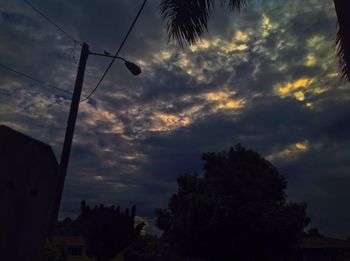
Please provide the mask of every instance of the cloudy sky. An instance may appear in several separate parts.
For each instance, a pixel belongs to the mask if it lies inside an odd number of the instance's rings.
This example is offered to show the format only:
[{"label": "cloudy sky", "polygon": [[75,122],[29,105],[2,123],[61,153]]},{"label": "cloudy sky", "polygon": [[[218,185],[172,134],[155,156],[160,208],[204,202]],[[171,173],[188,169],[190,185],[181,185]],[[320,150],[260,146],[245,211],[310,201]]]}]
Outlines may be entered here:
[{"label": "cloudy sky", "polygon": [[[124,206],[137,205],[138,215],[152,219],[154,207],[165,207],[169,197],[176,189],[176,176],[181,173],[201,171],[200,153],[227,149],[238,142],[259,152],[273,163],[287,179],[289,201],[306,201],[313,225],[328,235],[344,237],[350,236],[349,184],[350,132],[350,87],[337,77],[337,63],[334,50],[336,31],[336,16],[331,0],[250,1],[249,6],[240,13],[230,13],[219,9],[210,22],[209,33],[196,45],[182,49],[167,41],[166,31],[159,14],[159,1],[149,0],[139,20],[120,55],[142,66],[143,73],[137,77],[132,76],[122,64],[117,61],[98,90],[89,101],[81,103],[60,217],[73,216],[79,211],[79,202],[84,198],[90,203],[120,204]],[[0,122],[51,145],[59,160],[70,101],[70,93],[73,89],[80,47],[46,21],[21,0],[1,0],[0,5],[0,63],[67,90],[67,94],[0,68]],[[89,43],[91,51],[115,53],[141,4],[141,0],[62,1],[54,0],[31,0],[33,4],[77,39]],[[86,97],[96,84],[108,63],[108,59],[90,56],[88,63],[82,96]]]}]

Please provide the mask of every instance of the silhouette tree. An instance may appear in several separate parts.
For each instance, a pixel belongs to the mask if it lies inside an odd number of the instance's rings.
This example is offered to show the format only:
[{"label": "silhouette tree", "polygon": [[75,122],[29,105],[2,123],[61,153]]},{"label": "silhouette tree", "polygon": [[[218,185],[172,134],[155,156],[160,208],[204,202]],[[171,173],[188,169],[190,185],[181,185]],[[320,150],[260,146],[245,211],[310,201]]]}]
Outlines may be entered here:
[{"label": "silhouette tree", "polygon": [[[163,19],[166,22],[169,39],[173,39],[179,43],[179,45],[183,47],[185,43],[192,44],[196,43],[208,29],[208,20],[213,12],[216,0],[161,0],[160,8]],[[350,82],[350,17],[349,13],[350,7],[350,0],[333,0],[335,7],[338,20],[337,49],[338,59],[341,71],[341,76]],[[246,6],[246,0],[220,0],[221,6],[226,7],[231,11],[238,10]]]},{"label": "silhouette tree", "polygon": [[316,228],[311,228],[307,231],[306,236],[309,237],[324,237],[324,235],[320,233],[318,229]]},{"label": "silhouette tree", "polygon": [[337,45],[338,62],[340,66],[341,70],[341,74],[344,79],[345,77],[349,83],[350,81],[350,31],[349,33],[350,27],[350,17],[349,13],[350,9],[350,1],[346,0],[334,0],[334,3],[337,15],[338,21]]},{"label": "silhouette tree", "polygon": [[124,252],[123,257],[125,261],[155,261],[155,260],[159,261],[160,257],[160,256],[164,256],[164,246],[162,243],[161,239],[155,236],[149,235],[144,235],[139,237],[138,237],[128,249]]},{"label": "silhouette tree", "polygon": [[129,246],[135,239],[139,235],[145,224],[142,222],[135,227],[135,206],[132,207],[131,214],[128,209],[121,211],[119,205],[116,209],[115,206],[107,207],[103,205],[96,206],[92,209],[86,205],[85,201],[81,201],[81,213],[77,220],[82,235],[85,239],[88,247],[89,255],[94,257],[98,261],[109,260],[116,256],[120,252]]},{"label": "silhouette tree", "polygon": [[44,250],[43,256],[41,261],[59,261],[59,250],[54,246],[52,242],[47,240],[45,245]]},{"label": "silhouette tree", "polygon": [[182,255],[191,258],[201,258],[205,260],[278,260],[293,255],[297,249],[303,234],[303,230],[310,220],[306,215],[306,204],[286,203],[286,182],[274,166],[252,150],[247,150],[239,144],[227,151],[216,153],[206,153],[201,157],[204,161],[204,174],[202,178],[196,175],[182,175],[178,177],[178,191],[170,198],[168,209],[156,209],[156,224],[164,233],[164,239]]}]

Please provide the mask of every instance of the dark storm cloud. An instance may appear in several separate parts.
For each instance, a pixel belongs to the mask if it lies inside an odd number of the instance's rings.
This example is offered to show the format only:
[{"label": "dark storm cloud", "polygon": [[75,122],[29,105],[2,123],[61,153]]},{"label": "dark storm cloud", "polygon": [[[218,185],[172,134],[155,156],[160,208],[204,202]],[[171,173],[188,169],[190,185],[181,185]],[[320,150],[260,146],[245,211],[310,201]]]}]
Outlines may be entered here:
[{"label": "dark storm cloud", "polygon": [[294,200],[305,201],[308,203],[308,211],[312,218],[312,225],[321,227],[324,233],[335,236],[340,236],[347,237],[349,233],[349,229],[345,224],[349,217],[346,204],[344,199],[350,196],[346,185],[349,181],[349,164],[345,162],[349,155],[348,145],[333,144],[335,142],[323,142],[321,147],[311,150],[298,160],[296,164],[283,164],[280,168],[289,178],[289,198]]},{"label": "dark storm cloud", "polygon": [[[180,49],[172,43],[168,44],[164,26],[161,22],[157,1],[150,0],[120,55],[142,66],[143,74],[134,78],[121,63],[116,62],[100,88],[89,102],[81,103],[70,164],[62,204],[61,217],[77,214],[80,200],[85,199],[90,203],[119,204],[127,208],[136,203],[139,215],[152,217],[154,208],[166,206],[168,198],[176,189],[176,175],[187,172],[201,172],[200,156],[203,152],[224,150],[239,142],[261,153],[274,163],[289,182],[288,194],[291,201],[307,201],[313,224],[330,235],[350,236],[349,215],[343,199],[350,196],[345,184],[349,182],[348,159],[350,154],[349,129],[349,88],[333,75],[337,70],[334,49],[336,26],[334,11],[330,1],[314,0],[308,2],[296,0],[283,3],[276,1],[250,1],[248,8],[239,13],[218,12],[210,22],[209,31],[204,40],[195,47]],[[2,63],[68,90],[72,90],[76,73],[75,67],[80,48],[20,1],[3,1],[0,5],[0,17],[2,24],[0,36],[0,59]],[[0,69],[0,122],[53,145],[56,155],[60,155],[69,105],[69,95],[60,93]],[[31,2],[76,38],[88,42],[92,50],[115,52],[142,1],[45,1],[35,0]],[[109,61],[92,55],[88,61],[83,93],[84,98],[95,85]]]},{"label": "dark storm cloud", "polygon": [[23,15],[16,13],[9,12],[5,11],[6,12],[1,12],[0,15],[3,21],[3,22],[8,23],[12,25],[17,26],[32,27],[35,29],[39,29],[40,27],[40,23],[39,23],[31,17],[29,16]]},{"label": "dark storm cloud", "polygon": [[[298,102],[291,99],[287,101],[272,97],[264,97],[253,100],[251,105],[238,117],[222,113],[209,116],[193,124],[189,127],[185,129],[181,129],[170,134],[146,139],[143,143],[143,147],[151,153],[156,153],[153,157],[157,164],[152,164],[153,171],[160,176],[158,178],[174,179],[177,174],[184,171],[188,172],[200,170],[200,154],[209,150],[213,151],[227,148],[234,145],[239,142],[258,151],[267,153],[266,148],[273,147],[277,145],[282,147],[305,138],[305,130],[300,128],[309,117],[306,109],[299,106]],[[170,177],[165,175],[169,171],[173,174]],[[290,132],[294,132],[293,136],[289,135]],[[156,155],[162,155],[162,157],[156,157]]]}]

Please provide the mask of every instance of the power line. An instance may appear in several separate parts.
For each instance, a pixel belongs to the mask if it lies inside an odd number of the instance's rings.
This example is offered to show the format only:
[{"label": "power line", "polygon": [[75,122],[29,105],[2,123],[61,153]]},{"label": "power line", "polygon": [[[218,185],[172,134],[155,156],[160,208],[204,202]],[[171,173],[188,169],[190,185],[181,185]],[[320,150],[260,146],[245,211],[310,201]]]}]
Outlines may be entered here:
[{"label": "power line", "polygon": [[77,42],[74,42],[74,45],[71,50],[68,56],[68,59],[70,63],[73,67],[77,69],[79,67],[75,64],[77,64],[77,62],[75,58],[75,51],[77,46]]},{"label": "power line", "polygon": [[39,10],[29,2],[27,0],[23,0],[26,4],[30,6],[30,7],[44,18],[53,25],[59,30],[63,33],[73,41],[75,42],[79,42],[73,36],[66,32],[63,28],[58,25],[42,12]]},{"label": "power line", "polygon": [[71,92],[54,85],[46,82],[24,73],[16,70],[4,65],[0,64],[0,67],[8,70],[12,72],[27,78],[37,82],[43,85],[45,85],[52,88],[64,93],[72,95],[72,93]]},{"label": "power line", "polygon": [[[69,55],[69,59],[71,64],[72,64],[71,59],[72,56],[74,56],[73,53],[76,47],[77,43],[83,44],[82,43],[82,41],[76,39],[70,34],[66,31],[60,26],[52,20],[46,15],[41,11],[29,2],[27,0],[23,0],[27,5],[31,7],[31,8],[45,19],[68,37],[74,42],[74,46],[72,49],[72,50]],[[72,58],[75,60],[75,57]],[[102,49],[101,47],[100,49]]]},{"label": "power line", "polygon": [[93,89],[87,97],[81,100],[81,102],[84,101],[88,100],[91,96],[97,89],[100,85],[104,79],[106,75],[110,69],[119,53],[123,47],[125,43],[137,21],[147,1],[148,0],[144,0],[144,1],[141,6],[130,27],[128,31],[118,49],[112,60],[105,71],[101,78],[94,89]]},{"label": "power line", "polygon": [[[56,23],[52,20],[46,15],[37,8],[31,4],[31,3],[26,0],[23,0],[26,4],[30,6],[30,7],[44,18],[50,23],[63,33],[73,41],[76,46],[76,43],[81,43],[83,42],[76,39],[70,34],[61,27]],[[106,50],[105,49],[98,47],[96,47],[102,50]]]}]

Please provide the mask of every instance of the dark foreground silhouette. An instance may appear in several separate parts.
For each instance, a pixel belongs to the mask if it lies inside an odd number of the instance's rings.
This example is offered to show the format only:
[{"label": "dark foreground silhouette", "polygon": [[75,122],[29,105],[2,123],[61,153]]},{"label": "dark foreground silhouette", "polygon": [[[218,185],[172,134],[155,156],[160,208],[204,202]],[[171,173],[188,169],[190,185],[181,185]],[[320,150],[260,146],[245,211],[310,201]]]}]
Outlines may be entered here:
[{"label": "dark foreground silhouette", "polygon": [[[99,205],[91,209],[83,200],[81,203],[81,213],[74,221],[68,218],[58,223],[54,234],[47,245],[47,250],[53,245],[56,249],[63,245],[73,244],[77,249],[66,249],[67,253],[62,253],[62,247],[58,253],[51,253],[55,251],[45,251],[48,254],[45,260],[49,261],[51,259],[65,260],[69,255],[73,256],[90,257],[97,261],[102,261],[110,260],[118,255],[122,251],[131,245],[139,235],[145,224],[142,222],[135,226],[135,205],[130,211],[127,207],[123,212],[120,207]],[[76,247],[80,246],[80,250]]]},{"label": "dark foreground silhouette", "polygon": [[[61,245],[60,256],[53,260],[69,260],[67,256],[83,256],[85,252],[95,260],[111,260],[118,255],[126,261],[188,261],[192,260],[215,261],[237,260],[242,261],[344,261],[350,258],[350,241],[342,240],[326,237],[313,227],[304,233],[304,229],[310,220],[306,215],[306,204],[286,202],[286,181],[274,166],[256,152],[246,149],[239,144],[227,151],[203,154],[203,175],[187,174],[178,176],[178,190],[170,199],[168,207],[164,209],[156,209],[156,225],[165,232],[159,237],[139,234],[144,224],[135,225],[135,207],[121,211],[119,207],[96,206],[92,209],[82,201],[81,206],[81,213],[76,220],[67,219],[58,223],[57,230],[64,234],[77,237],[65,237],[68,248]],[[45,254],[51,254],[60,247],[57,243],[48,242]],[[78,241],[81,246],[81,250],[74,249]],[[56,232],[56,239],[60,237]]]},{"label": "dark foreground silhouette", "polygon": [[0,125],[0,204],[3,210],[0,216],[0,260],[8,261],[27,260],[39,260],[45,243],[45,239],[56,219],[54,206],[57,198],[57,185],[59,181],[58,165],[52,149],[49,145],[27,136],[6,126]]},{"label": "dark foreground silhouette", "polygon": [[192,175],[188,174],[179,176],[178,181],[178,191],[170,199],[168,209],[156,209],[157,219],[157,226],[164,231],[164,239],[182,255],[191,258],[199,258],[212,261],[218,260],[229,261],[234,259],[242,261],[260,260],[261,261],[286,260],[297,255],[304,228],[310,221],[306,214],[306,205],[302,203],[286,203],[286,182],[284,178],[272,164],[263,158],[256,152],[247,149],[237,144],[235,147],[223,152],[202,154],[204,176]]}]

